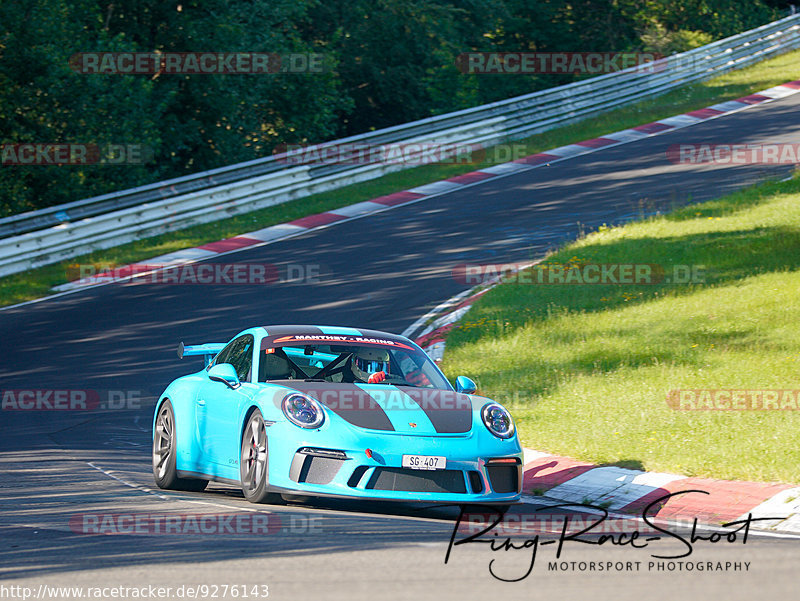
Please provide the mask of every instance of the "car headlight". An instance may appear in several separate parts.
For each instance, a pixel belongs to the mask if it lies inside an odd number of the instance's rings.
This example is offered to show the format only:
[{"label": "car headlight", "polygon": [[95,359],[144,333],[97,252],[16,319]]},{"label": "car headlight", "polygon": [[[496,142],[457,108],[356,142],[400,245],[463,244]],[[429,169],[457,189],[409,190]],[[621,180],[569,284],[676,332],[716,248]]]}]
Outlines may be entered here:
[{"label": "car headlight", "polygon": [[508,411],[497,403],[488,403],[482,408],[481,415],[484,424],[491,433],[496,436],[504,439],[511,438],[515,432],[515,428],[513,420]]},{"label": "car headlight", "polygon": [[282,402],[282,409],[287,418],[294,424],[303,428],[317,428],[321,426],[324,421],[324,413],[319,403],[315,400],[307,396],[297,393],[291,393],[284,398]]}]

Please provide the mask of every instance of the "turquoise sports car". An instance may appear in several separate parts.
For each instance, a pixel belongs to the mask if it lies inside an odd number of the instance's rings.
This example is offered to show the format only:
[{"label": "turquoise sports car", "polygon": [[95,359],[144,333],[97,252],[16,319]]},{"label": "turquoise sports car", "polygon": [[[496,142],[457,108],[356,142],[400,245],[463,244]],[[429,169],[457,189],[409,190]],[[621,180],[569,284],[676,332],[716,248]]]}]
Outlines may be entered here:
[{"label": "turquoise sports car", "polygon": [[507,504],[519,501],[522,478],[522,453],[511,414],[491,399],[475,395],[475,384],[466,377],[458,377],[454,388],[424,351],[407,338],[382,332],[341,327],[281,325],[249,328],[228,342],[179,347],[178,356],[201,355],[206,360],[203,370],[174,380],[159,398],[154,414],[152,463],[155,480],[160,488],[201,491],[210,480],[240,486],[248,501],[277,502],[281,495],[294,498],[320,496],[431,503],[468,503]]}]

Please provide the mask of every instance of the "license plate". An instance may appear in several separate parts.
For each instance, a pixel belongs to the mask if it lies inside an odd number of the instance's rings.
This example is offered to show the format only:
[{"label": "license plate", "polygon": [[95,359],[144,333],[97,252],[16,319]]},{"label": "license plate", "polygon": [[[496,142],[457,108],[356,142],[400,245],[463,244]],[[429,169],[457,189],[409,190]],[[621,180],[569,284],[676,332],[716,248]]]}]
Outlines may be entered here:
[{"label": "license plate", "polygon": [[434,470],[445,469],[446,463],[446,458],[442,456],[403,455],[402,460],[402,467],[411,469],[430,470]]}]

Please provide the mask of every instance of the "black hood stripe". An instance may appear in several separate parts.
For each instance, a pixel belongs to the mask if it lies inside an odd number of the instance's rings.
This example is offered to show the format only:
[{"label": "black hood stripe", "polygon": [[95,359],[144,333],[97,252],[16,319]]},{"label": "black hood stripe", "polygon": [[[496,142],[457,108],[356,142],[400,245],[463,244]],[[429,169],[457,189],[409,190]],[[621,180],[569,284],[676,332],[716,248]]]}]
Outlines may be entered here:
[{"label": "black hood stripe", "polygon": [[472,427],[472,404],[470,398],[466,395],[450,391],[425,388],[419,388],[396,386],[395,388],[416,402],[432,424],[437,433],[445,434],[451,434],[468,432]]}]

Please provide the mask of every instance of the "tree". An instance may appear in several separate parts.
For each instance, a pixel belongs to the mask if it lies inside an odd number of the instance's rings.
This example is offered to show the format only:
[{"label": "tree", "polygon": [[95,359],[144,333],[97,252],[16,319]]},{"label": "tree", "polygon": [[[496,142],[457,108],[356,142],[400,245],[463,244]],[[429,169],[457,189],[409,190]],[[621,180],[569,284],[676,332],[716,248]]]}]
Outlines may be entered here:
[{"label": "tree", "polygon": [[[95,144],[102,147],[108,144],[139,144],[158,152],[162,141],[158,126],[164,107],[152,99],[153,84],[148,80],[131,76],[116,76],[112,78],[94,78],[75,73],[69,66],[70,56],[79,49],[89,51],[97,49],[131,50],[131,46],[122,35],[108,36],[98,26],[93,3],[83,0],[32,0],[21,4],[3,3],[0,7],[0,21],[3,25],[0,41],[0,141],[4,144],[39,143]],[[115,165],[10,166],[0,167],[0,214],[5,215],[59,203],[134,185],[165,172],[149,165]]]}]

